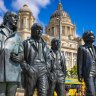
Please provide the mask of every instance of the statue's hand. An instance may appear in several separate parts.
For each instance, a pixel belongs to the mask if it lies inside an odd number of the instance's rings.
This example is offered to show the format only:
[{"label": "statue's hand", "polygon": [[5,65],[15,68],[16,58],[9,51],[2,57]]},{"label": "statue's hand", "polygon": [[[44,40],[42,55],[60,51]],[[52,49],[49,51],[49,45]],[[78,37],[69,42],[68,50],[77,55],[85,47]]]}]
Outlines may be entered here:
[{"label": "statue's hand", "polygon": [[22,63],[23,61],[23,55],[21,54],[17,54],[12,53],[10,54],[10,58],[13,62]]},{"label": "statue's hand", "polygon": [[78,76],[78,81],[81,82],[82,82],[82,76],[80,76],[79,78]]},{"label": "statue's hand", "polygon": [[50,81],[54,82],[56,78],[55,74],[54,73],[50,73],[49,77]]},{"label": "statue's hand", "polygon": [[54,80],[54,76],[52,72],[49,76],[50,80]]},{"label": "statue's hand", "polygon": [[26,74],[31,78],[32,78],[37,75],[38,70],[34,67],[29,65],[29,64],[26,63],[26,61],[23,61],[22,65],[21,63],[21,67],[23,71],[24,73],[25,71],[25,75]]}]

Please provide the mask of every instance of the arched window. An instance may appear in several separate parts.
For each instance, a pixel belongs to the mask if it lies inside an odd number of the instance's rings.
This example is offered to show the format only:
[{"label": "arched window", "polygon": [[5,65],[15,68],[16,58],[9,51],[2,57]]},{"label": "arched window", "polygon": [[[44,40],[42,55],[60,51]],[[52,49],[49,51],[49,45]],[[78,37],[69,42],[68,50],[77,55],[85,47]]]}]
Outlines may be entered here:
[{"label": "arched window", "polygon": [[65,35],[65,26],[62,26],[62,35],[66,36]]},{"label": "arched window", "polygon": [[51,30],[51,36],[55,35],[54,34],[54,27],[52,27]]}]

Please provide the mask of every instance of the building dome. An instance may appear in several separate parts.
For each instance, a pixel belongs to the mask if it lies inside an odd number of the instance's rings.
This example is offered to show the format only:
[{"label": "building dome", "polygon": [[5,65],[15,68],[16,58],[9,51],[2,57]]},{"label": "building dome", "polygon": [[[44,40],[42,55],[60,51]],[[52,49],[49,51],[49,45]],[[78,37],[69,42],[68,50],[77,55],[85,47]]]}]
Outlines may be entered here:
[{"label": "building dome", "polygon": [[20,8],[19,12],[31,12],[31,11],[27,5],[25,3],[22,8]]},{"label": "building dome", "polygon": [[63,21],[70,23],[72,23],[71,20],[70,15],[69,17],[68,13],[63,10],[62,5],[60,2],[58,5],[58,9],[51,15],[50,19],[55,19],[60,17],[61,16]]},{"label": "building dome", "polygon": [[54,18],[55,17],[59,18],[57,17],[61,16],[64,17],[68,17],[69,19],[69,16],[65,11],[61,10],[57,10],[51,15],[50,19]]},{"label": "building dome", "polygon": [[59,2],[57,10],[51,15],[49,23],[47,27],[46,28],[46,33],[50,36],[57,36],[58,38],[60,30],[60,28],[62,32],[61,33],[62,37],[67,40],[70,39],[76,38],[75,37],[75,26],[72,22],[70,17],[68,13],[63,10],[62,6],[63,5]]}]

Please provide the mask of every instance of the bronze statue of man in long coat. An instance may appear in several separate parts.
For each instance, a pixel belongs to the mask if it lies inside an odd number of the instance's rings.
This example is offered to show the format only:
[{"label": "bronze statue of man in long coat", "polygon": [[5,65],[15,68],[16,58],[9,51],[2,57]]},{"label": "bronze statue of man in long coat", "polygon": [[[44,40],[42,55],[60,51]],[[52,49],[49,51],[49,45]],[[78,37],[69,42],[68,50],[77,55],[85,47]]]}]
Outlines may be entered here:
[{"label": "bronze statue of man in long coat", "polygon": [[5,13],[3,20],[3,22],[0,27],[0,96],[15,96],[16,91],[18,83],[20,82],[21,75],[21,71],[20,64],[22,63],[23,59],[23,47],[21,39],[17,32],[17,25],[18,17],[16,13],[9,11]]}]

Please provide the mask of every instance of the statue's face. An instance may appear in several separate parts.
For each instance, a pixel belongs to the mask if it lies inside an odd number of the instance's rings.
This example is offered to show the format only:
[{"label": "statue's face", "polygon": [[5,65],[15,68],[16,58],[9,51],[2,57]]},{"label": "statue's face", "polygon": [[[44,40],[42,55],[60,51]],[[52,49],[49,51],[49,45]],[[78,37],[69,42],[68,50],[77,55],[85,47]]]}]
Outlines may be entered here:
[{"label": "statue's face", "polygon": [[88,43],[92,44],[95,40],[95,38],[94,33],[90,31],[86,31],[83,35],[83,39],[86,44]]},{"label": "statue's face", "polygon": [[53,48],[57,50],[60,48],[60,41],[58,40],[56,40],[52,45]]},{"label": "statue's face", "polygon": [[88,34],[87,39],[90,43],[93,43],[95,41],[95,37],[93,33],[89,33],[91,34]]},{"label": "statue's face", "polygon": [[13,13],[12,14],[9,19],[9,23],[13,28],[17,28],[18,17],[17,14]]},{"label": "statue's face", "polygon": [[42,28],[38,27],[34,29],[33,32],[32,32],[35,38],[40,39],[42,35],[43,31]]}]

